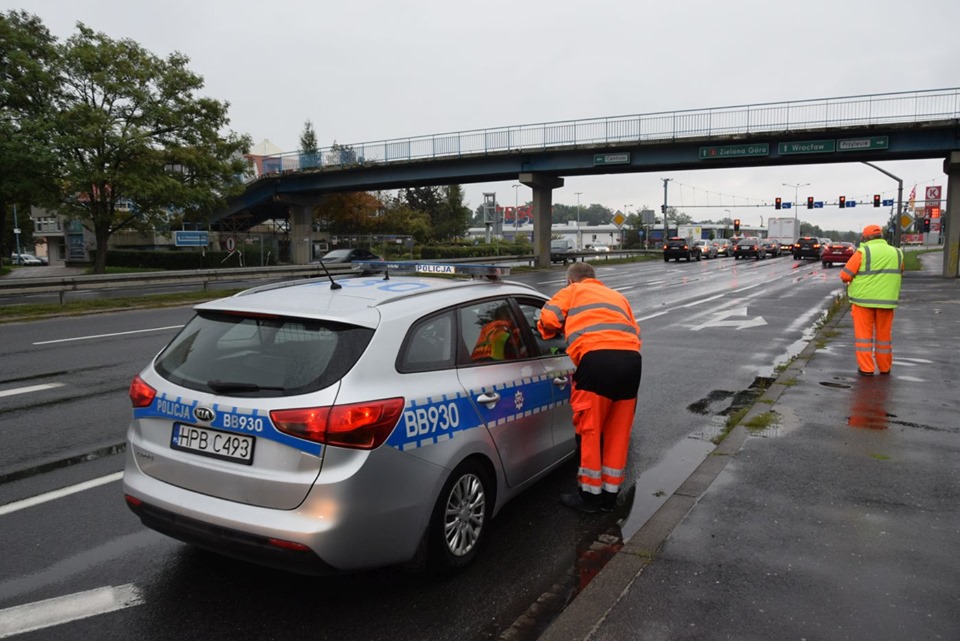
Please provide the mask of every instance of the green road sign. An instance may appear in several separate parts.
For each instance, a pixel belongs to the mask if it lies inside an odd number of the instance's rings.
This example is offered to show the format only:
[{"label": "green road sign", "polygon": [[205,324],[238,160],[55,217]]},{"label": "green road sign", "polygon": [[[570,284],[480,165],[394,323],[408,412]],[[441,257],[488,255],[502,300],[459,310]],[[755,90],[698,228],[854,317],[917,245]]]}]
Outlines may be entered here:
[{"label": "green road sign", "polygon": [[712,160],[713,159],[725,159],[738,157],[769,156],[769,143],[758,143],[756,144],[719,146],[700,147],[700,159]]},{"label": "green road sign", "polygon": [[837,140],[837,151],[860,151],[867,150],[888,149],[889,145],[889,141],[886,135],[881,137],[872,137]]},{"label": "green road sign", "polygon": [[596,154],[594,156],[594,165],[629,164],[630,162],[631,156],[629,152],[624,152],[620,153]]},{"label": "green road sign", "polygon": [[834,140],[817,140],[813,141],[805,141],[782,143],[778,143],[778,153],[781,155],[798,154],[823,153],[830,153],[836,151],[836,144]]}]

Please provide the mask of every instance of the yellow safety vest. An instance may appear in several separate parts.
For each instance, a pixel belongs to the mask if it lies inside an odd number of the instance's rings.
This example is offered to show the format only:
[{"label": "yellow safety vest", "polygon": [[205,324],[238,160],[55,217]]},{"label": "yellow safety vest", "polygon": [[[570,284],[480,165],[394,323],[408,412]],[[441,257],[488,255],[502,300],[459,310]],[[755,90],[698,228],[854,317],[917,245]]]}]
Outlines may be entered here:
[{"label": "yellow safety vest", "polygon": [[893,309],[897,307],[902,276],[903,260],[902,250],[892,247],[883,239],[876,239],[861,243],[858,252],[862,253],[860,268],[853,278],[848,288],[848,298],[851,303],[864,307]]}]

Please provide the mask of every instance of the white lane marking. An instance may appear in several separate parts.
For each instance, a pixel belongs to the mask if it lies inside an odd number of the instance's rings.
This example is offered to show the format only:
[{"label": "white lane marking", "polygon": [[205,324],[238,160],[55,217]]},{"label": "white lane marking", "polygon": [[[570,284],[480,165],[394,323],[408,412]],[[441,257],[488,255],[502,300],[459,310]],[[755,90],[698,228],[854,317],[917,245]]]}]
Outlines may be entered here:
[{"label": "white lane marking", "polygon": [[0,639],[110,612],[141,604],[144,602],[139,589],[133,583],[119,586],[109,586],[0,610]]},{"label": "white lane marking", "polygon": [[0,506],[0,516],[38,505],[96,487],[122,479],[123,473],[122,471],[71,486]]},{"label": "white lane marking", "polygon": [[4,397],[33,392],[60,387],[66,385],[62,383],[49,383],[18,388],[0,391],[0,398]]},{"label": "white lane marking", "polygon": [[927,359],[921,358],[917,358],[903,357],[897,356],[894,361],[911,361],[915,363],[930,364],[934,362]]},{"label": "white lane marking", "polygon": [[36,342],[32,343],[34,345],[43,345],[84,340],[112,337],[140,333],[160,331],[164,331],[172,329],[178,329],[184,327],[182,325],[171,326],[138,330],[105,334],[85,336],[70,338]]},{"label": "white lane marking", "polygon": [[635,319],[638,323],[650,319],[667,314],[667,311],[664,311],[652,314],[642,317]]},{"label": "white lane marking", "polygon": [[743,292],[760,286],[766,284],[766,282],[762,282],[764,283],[758,283],[754,285],[747,286],[734,290],[733,291],[734,294]]},{"label": "white lane marking", "polygon": [[725,294],[722,294],[685,304],[680,307],[684,308],[691,307],[722,298],[726,296]]}]

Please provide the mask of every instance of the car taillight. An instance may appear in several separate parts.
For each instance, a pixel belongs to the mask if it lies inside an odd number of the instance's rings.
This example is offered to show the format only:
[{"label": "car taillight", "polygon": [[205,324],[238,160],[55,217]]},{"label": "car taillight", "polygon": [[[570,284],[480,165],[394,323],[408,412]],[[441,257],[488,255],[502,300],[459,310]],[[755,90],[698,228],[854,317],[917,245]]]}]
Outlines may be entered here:
[{"label": "car taillight", "polygon": [[668,249],[668,245],[664,245],[663,248],[664,250]]},{"label": "car taillight", "polygon": [[340,406],[274,410],[270,412],[271,419],[278,430],[289,435],[324,444],[360,449],[375,449],[383,443],[393,430],[400,418],[405,402],[403,397]]},{"label": "car taillight", "polygon": [[150,406],[156,395],[156,390],[146,383],[137,375],[133,380],[130,386],[128,394],[134,408],[140,408]]}]

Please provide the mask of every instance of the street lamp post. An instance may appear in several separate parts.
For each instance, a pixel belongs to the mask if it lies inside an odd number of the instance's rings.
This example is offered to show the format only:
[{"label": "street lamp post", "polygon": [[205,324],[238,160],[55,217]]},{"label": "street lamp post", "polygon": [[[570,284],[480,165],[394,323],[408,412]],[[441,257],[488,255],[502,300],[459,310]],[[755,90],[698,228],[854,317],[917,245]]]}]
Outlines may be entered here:
[{"label": "street lamp post", "polygon": [[[624,243],[625,245],[623,228],[621,225],[620,232],[620,248],[624,250]],[[632,204],[625,204],[623,212],[625,218],[627,215],[628,207],[634,206]]]},{"label": "street lamp post", "polygon": [[[17,261],[15,262],[19,263],[21,251],[20,240],[20,235],[21,231],[18,225],[17,220],[17,208],[16,204],[13,204],[14,230],[15,239],[16,243]],[[0,264],[2,264],[1,260]]]},{"label": "street lamp post", "polygon": [[512,185],[515,191],[515,206],[514,211],[515,233],[514,242],[516,243],[518,239],[519,231],[518,226],[519,228],[518,218],[519,220],[518,211],[518,189],[523,185],[517,184]]},{"label": "street lamp post", "polygon": [[[795,191],[795,197],[792,206],[794,208],[795,228],[798,234],[799,232],[799,228],[797,224],[798,208],[798,192],[799,188],[805,186],[809,186],[811,183],[797,184],[793,184],[783,183],[783,186],[794,187]],[[762,221],[761,224],[762,227]]]},{"label": "street lamp post", "polygon": [[578,251],[582,251],[583,247],[580,215],[581,211],[581,207],[580,198],[583,192],[575,192],[577,199],[577,247]]}]

